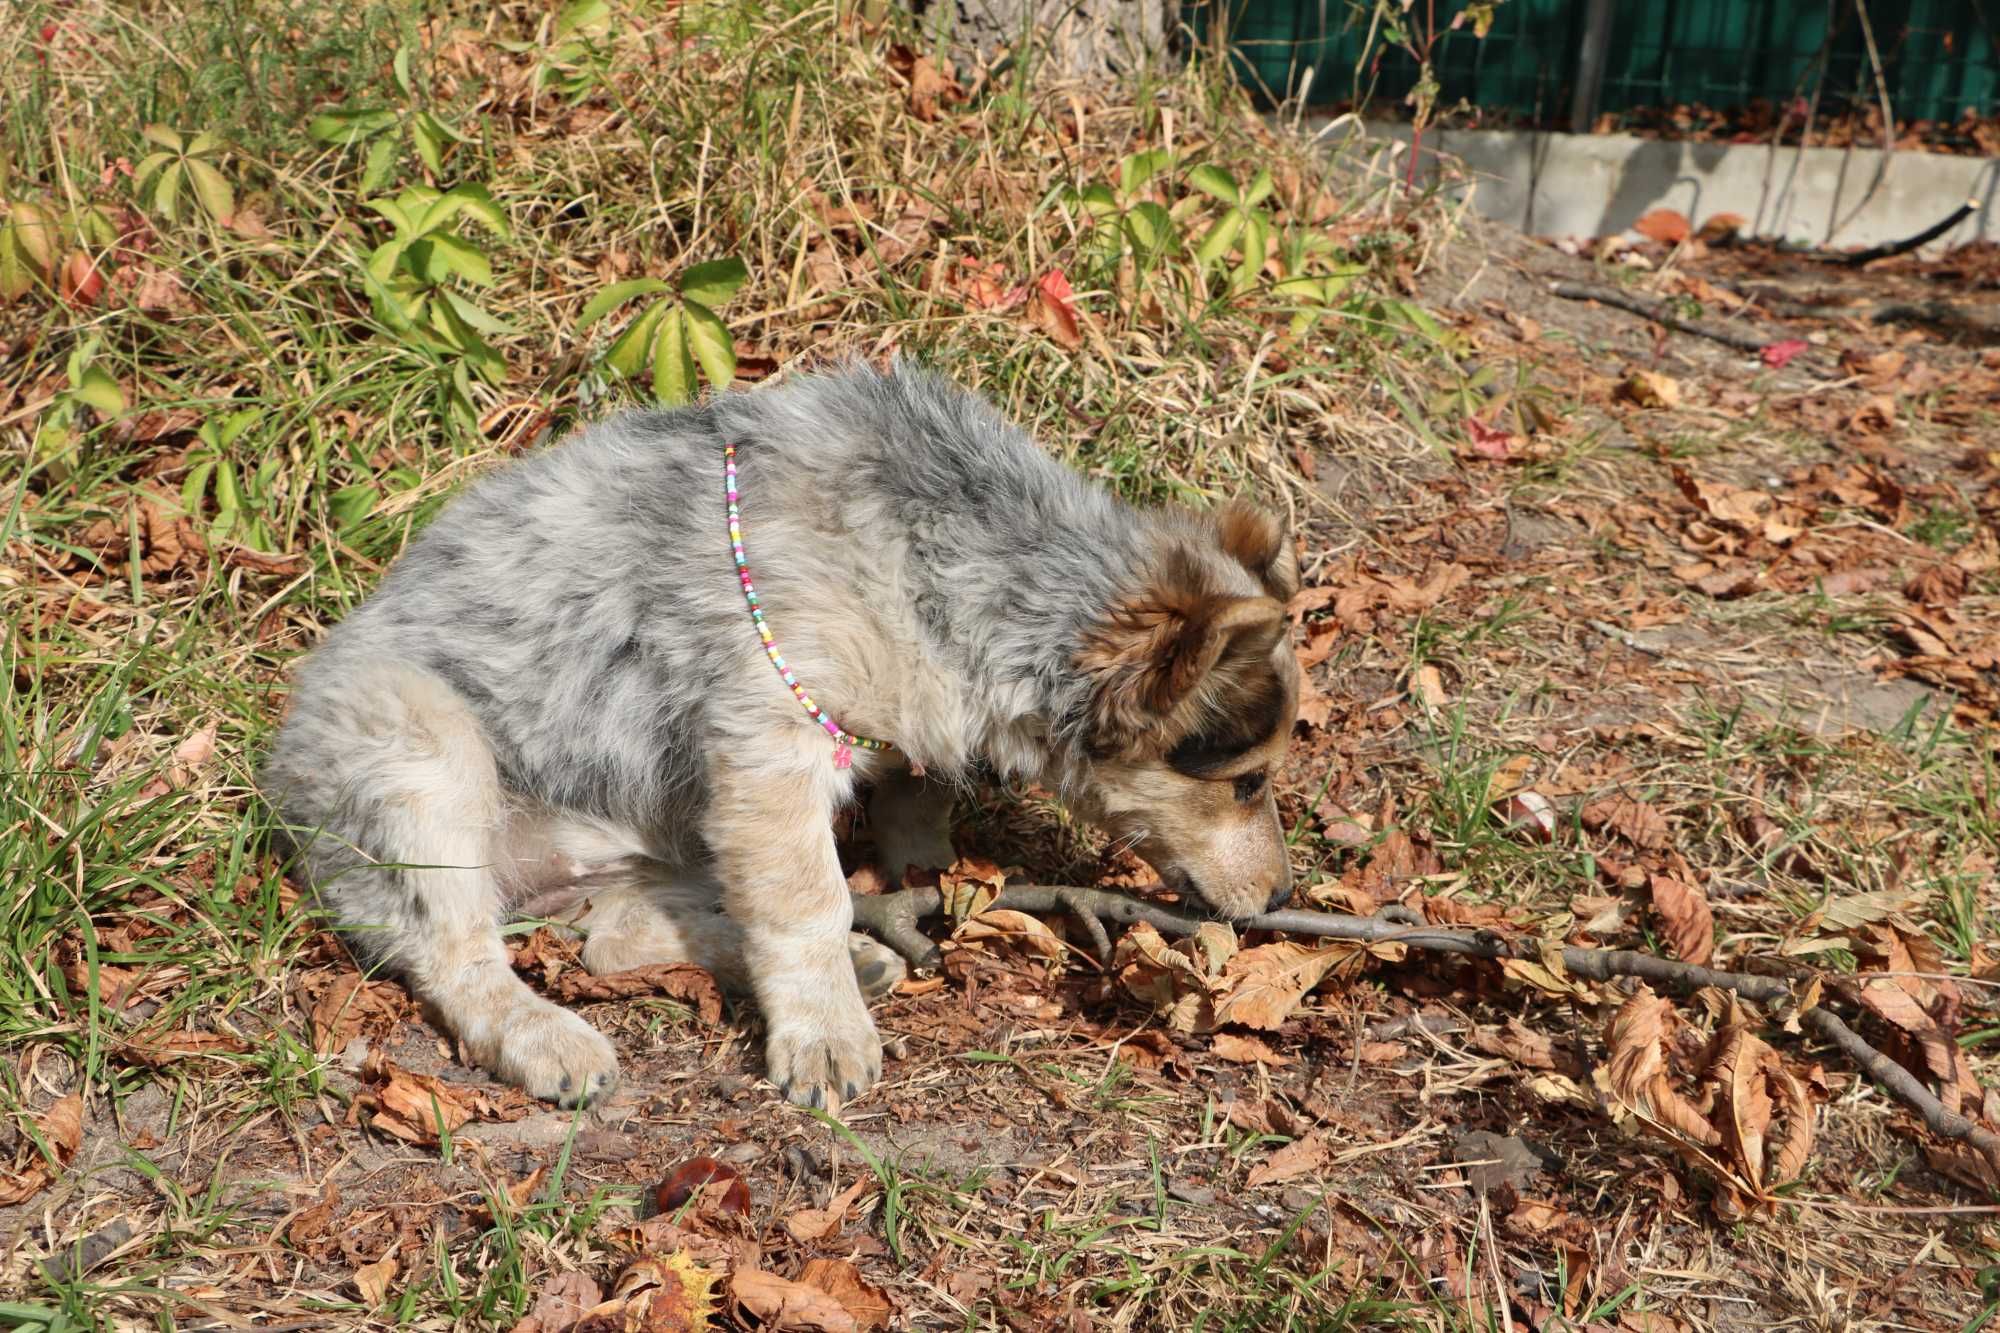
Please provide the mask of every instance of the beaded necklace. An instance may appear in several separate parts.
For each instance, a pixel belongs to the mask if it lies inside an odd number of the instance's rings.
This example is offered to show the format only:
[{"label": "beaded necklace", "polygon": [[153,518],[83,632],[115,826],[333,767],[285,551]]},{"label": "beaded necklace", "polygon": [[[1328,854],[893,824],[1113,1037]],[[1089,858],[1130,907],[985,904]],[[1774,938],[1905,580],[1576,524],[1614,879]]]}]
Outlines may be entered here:
[{"label": "beaded necklace", "polygon": [[734,561],[746,602],[767,656],[811,718],[824,729],[836,743],[833,761],[837,769],[850,768],[853,748],[876,751],[893,748],[890,743],[849,733],[815,703],[787,665],[768,626],[748,568],[741,527],[735,458],[736,448],[732,443],[724,449],[728,524]]}]

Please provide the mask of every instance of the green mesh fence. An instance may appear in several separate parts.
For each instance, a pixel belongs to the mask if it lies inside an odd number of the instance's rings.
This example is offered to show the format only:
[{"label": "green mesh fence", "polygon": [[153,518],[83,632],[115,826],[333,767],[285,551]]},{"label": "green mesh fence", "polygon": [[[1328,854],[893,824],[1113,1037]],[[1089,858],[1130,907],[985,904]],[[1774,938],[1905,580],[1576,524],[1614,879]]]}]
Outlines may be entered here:
[{"label": "green mesh fence", "polygon": [[[1730,110],[1763,100],[1777,105],[1820,86],[1823,110],[1877,103],[1876,79],[1853,0],[1618,0],[1598,106],[1607,112],[1695,103]],[[1295,96],[1303,86],[1313,104],[1348,102],[1370,93],[1378,103],[1400,101],[1415,83],[1416,66],[1408,56],[1369,41],[1370,4],[1353,0],[1199,0],[1184,7],[1189,24],[1203,39],[1224,36],[1243,81],[1275,98]],[[1953,121],[1966,111],[1988,116],[2000,97],[2000,0],[1868,0],[1867,10],[1897,120]],[[1585,0],[1502,0],[1492,30],[1482,42],[1467,31],[1445,33],[1433,54],[1444,106],[1462,101],[1502,117],[1557,121],[1568,115],[1585,15]],[[1440,17],[1458,10],[1456,0],[1437,0]],[[1421,15],[1427,0],[1417,0],[1410,13]]]}]

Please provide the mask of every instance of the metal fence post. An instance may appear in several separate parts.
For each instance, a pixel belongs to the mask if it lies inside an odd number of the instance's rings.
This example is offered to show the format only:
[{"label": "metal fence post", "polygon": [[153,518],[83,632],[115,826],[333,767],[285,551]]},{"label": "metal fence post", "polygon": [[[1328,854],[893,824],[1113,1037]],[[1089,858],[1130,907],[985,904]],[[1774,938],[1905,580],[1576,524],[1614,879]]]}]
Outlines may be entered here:
[{"label": "metal fence post", "polygon": [[1570,120],[1571,130],[1577,133],[1589,133],[1596,119],[1608,56],[1614,8],[1613,0],[1587,0],[1585,23],[1577,59],[1575,87]]}]

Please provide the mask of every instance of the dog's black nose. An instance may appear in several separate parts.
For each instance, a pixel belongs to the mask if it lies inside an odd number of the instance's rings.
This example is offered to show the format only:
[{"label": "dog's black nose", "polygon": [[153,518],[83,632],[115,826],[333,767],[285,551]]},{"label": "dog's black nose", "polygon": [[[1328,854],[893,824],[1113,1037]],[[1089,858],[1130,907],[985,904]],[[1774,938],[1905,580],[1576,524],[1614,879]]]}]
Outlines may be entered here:
[{"label": "dog's black nose", "polygon": [[1283,883],[1273,892],[1266,905],[1265,911],[1276,911],[1284,907],[1290,902],[1292,895],[1292,887],[1289,881]]}]

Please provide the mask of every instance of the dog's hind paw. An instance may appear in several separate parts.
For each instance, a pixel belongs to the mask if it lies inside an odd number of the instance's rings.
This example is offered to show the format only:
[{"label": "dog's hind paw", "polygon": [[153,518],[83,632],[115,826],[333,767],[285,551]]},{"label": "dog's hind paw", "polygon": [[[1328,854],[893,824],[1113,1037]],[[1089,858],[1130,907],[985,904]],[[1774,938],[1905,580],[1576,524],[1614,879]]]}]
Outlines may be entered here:
[{"label": "dog's hind paw", "polygon": [[850,934],[849,951],[858,983],[865,1001],[872,1003],[888,994],[908,976],[908,966],[904,959],[892,949],[868,936],[855,932]]},{"label": "dog's hind paw", "polygon": [[824,1027],[774,1030],[766,1041],[767,1073],[788,1101],[798,1105],[831,1110],[858,1097],[880,1079],[882,1054],[880,1039],[864,1008],[851,1017],[830,1019]]},{"label": "dog's hind paw", "polygon": [[566,1107],[603,1101],[616,1087],[619,1075],[617,1054],[611,1042],[581,1017],[556,1005],[542,1001],[509,1014],[503,1025],[492,1069],[497,1076],[524,1089],[531,1095]]}]

